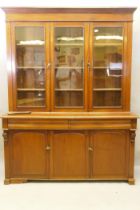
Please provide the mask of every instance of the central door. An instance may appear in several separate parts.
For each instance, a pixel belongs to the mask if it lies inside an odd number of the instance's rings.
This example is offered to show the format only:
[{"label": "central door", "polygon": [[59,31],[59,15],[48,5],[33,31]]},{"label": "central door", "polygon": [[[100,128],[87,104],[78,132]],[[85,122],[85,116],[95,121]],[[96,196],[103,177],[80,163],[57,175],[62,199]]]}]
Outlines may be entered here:
[{"label": "central door", "polygon": [[68,180],[75,179],[87,179],[88,177],[88,136],[86,132],[76,131],[70,131],[72,132],[64,131],[53,131],[51,135],[51,143],[50,148],[51,146],[50,155],[50,164],[51,168],[50,169],[50,178],[53,179],[64,179]]},{"label": "central door", "polygon": [[65,111],[63,110],[70,111],[74,110],[78,111],[87,109],[87,104],[86,106],[87,100],[86,101],[87,93],[87,82],[85,82],[85,78],[87,78],[87,52],[88,44],[87,39],[88,25],[83,23],[53,23],[51,31],[51,43],[53,43],[51,47],[51,57],[52,61],[51,70],[52,82],[51,86],[52,92],[52,109],[54,110]]}]

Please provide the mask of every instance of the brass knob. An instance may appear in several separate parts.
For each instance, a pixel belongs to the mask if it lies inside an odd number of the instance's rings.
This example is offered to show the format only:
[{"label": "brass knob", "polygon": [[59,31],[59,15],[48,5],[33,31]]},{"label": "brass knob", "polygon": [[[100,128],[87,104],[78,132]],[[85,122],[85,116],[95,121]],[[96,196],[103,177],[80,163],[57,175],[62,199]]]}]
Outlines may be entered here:
[{"label": "brass knob", "polygon": [[46,68],[49,69],[51,67],[51,63],[48,63]]},{"label": "brass knob", "polygon": [[50,145],[49,147],[48,145],[45,149],[48,151],[51,149]]},{"label": "brass knob", "polygon": [[93,151],[93,148],[91,147],[88,148],[89,151]]}]

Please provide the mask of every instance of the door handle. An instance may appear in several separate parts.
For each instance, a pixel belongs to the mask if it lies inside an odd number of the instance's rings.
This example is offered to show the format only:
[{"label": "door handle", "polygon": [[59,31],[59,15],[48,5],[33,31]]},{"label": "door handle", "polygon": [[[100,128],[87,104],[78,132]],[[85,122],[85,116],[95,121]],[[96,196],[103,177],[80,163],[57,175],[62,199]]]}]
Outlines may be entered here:
[{"label": "door handle", "polygon": [[51,67],[51,63],[48,63],[46,68],[49,69]]},{"label": "door handle", "polygon": [[88,147],[88,150],[92,152],[93,150],[93,148],[92,147]]},{"label": "door handle", "polygon": [[49,146],[48,145],[45,149],[45,150],[50,151],[51,147]]},{"label": "door handle", "polygon": [[87,64],[88,70],[90,70],[91,66],[89,61]]}]

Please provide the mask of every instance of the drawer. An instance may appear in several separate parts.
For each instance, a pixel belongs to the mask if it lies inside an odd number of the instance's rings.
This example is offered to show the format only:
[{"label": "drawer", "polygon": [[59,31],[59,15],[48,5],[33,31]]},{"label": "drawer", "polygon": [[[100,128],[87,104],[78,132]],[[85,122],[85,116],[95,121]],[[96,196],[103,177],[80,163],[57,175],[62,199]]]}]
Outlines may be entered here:
[{"label": "drawer", "polygon": [[38,130],[57,130],[68,129],[69,127],[69,125],[68,120],[62,119],[63,120],[59,119],[25,119],[27,120],[23,119],[10,119],[8,122],[8,128],[11,129],[15,130],[16,129],[21,129]]},{"label": "drawer", "polygon": [[101,129],[130,129],[131,127],[131,121],[129,120],[117,120],[115,119],[116,120],[105,119],[107,120],[103,119],[93,119],[89,120],[88,118],[88,120],[84,119],[85,120],[80,119],[82,120],[70,120],[69,123],[70,129],[80,129],[84,130]]}]

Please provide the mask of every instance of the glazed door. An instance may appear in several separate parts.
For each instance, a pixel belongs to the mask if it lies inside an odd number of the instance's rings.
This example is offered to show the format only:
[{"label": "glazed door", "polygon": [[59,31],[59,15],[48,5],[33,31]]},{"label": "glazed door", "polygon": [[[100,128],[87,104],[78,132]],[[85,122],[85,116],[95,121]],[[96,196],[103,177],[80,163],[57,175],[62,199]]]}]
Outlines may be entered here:
[{"label": "glazed door", "polygon": [[50,179],[56,179],[60,180],[61,179],[65,180],[78,179],[87,179],[89,175],[88,162],[88,136],[86,132],[76,131],[59,131],[61,132],[53,131],[51,135],[50,156],[50,171],[51,171],[50,175]]},{"label": "glazed door", "polygon": [[49,72],[49,32],[47,24],[33,23],[17,23],[12,25],[12,49],[13,53],[12,71],[14,72],[13,77],[13,87],[13,94],[14,98],[13,103],[14,110],[26,110],[30,111],[35,110],[49,110],[49,91],[50,93],[49,84],[50,79]]},{"label": "glazed door", "polygon": [[127,179],[128,177],[128,164],[129,144],[129,132],[120,130],[112,131],[108,130],[110,131],[95,131],[91,134],[90,145],[91,150],[90,151],[91,169],[92,167],[91,177],[95,179],[106,179],[104,180],[111,179]]},{"label": "glazed door", "polygon": [[52,74],[51,75],[51,86],[52,108],[53,110],[66,111],[71,111],[73,110],[78,111],[83,110],[87,110],[87,64],[88,42],[88,25],[83,23],[74,23],[76,22],[69,23],[56,23],[52,24],[51,31],[51,41],[52,45],[51,52],[51,60],[52,65],[51,70]]},{"label": "glazed door", "polygon": [[[126,40],[127,29],[126,25],[122,23],[100,23],[94,24],[94,23],[90,25],[90,55],[89,61],[90,59],[89,74],[89,82],[90,88],[89,86],[90,95],[89,100],[90,110],[99,111],[107,111],[105,110],[112,111],[118,111],[126,109],[125,104],[128,96],[129,88],[129,82],[126,75],[126,63],[127,57],[126,48],[126,44],[127,38]],[[128,88],[127,90],[124,88]]]},{"label": "glazed door", "polygon": [[10,141],[8,142],[10,145],[10,163],[11,177],[16,178],[23,178],[21,177],[32,179],[37,177],[38,178],[47,178],[48,176],[48,154],[47,152],[48,138],[46,133],[37,131],[38,132],[32,131],[12,131],[10,137]]}]

